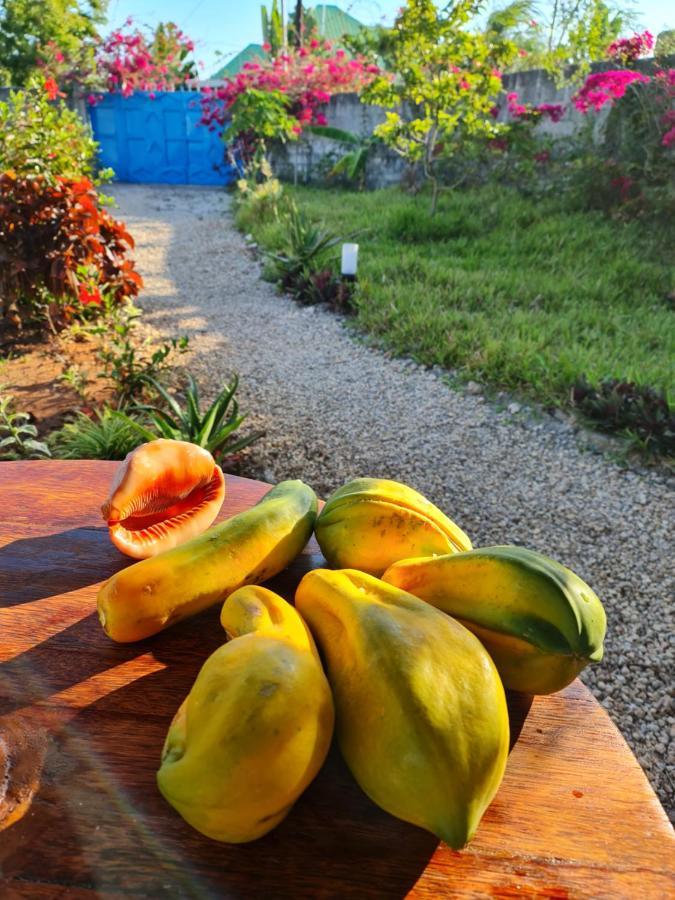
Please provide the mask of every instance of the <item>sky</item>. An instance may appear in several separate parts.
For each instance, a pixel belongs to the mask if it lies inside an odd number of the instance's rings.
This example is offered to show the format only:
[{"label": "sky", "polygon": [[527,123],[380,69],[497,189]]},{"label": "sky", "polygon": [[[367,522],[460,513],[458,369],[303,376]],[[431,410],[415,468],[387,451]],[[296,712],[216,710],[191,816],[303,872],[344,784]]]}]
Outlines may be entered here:
[{"label": "sky", "polygon": [[[122,25],[130,15],[137,24],[154,26],[160,21],[173,21],[196,42],[196,58],[204,63],[203,76],[207,77],[249,43],[261,41],[260,0],[109,0],[108,22],[111,29]],[[366,24],[390,24],[403,0],[337,0],[336,4]],[[638,0],[631,5],[643,29],[647,28],[655,34],[669,27],[675,27],[675,14],[671,0]],[[287,0],[287,8],[292,6],[291,0]]]}]

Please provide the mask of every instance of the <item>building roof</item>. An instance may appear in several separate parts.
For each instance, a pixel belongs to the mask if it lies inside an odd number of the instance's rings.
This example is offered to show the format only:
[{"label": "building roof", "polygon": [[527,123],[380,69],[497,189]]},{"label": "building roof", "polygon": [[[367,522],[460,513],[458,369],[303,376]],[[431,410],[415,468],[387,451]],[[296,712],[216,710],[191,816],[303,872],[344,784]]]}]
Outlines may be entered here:
[{"label": "building roof", "polygon": [[[319,4],[311,9],[311,13],[317,22],[319,34],[322,38],[337,43],[343,36],[356,34],[364,27],[362,23],[334,4]],[[251,43],[218,70],[208,81],[212,82],[232,77],[238,73],[245,63],[259,59],[264,59],[267,55],[263,49],[261,44]]]},{"label": "building roof", "polygon": [[332,4],[319,4],[312,9],[312,13],[318,24],[319,34],[325,39],[332,41],[338,41],[345,35],[352,35],[357,33],[364,27],[362,23],[336,5]]},{"label": "building roof", "polygon": [[245,63],[253,61],[257,59],[265,59],[267,55],[261,44],[251,43],[238,53],[227,63],[220,68],[209,80],[218,80],[234,76],[241,70]]}]

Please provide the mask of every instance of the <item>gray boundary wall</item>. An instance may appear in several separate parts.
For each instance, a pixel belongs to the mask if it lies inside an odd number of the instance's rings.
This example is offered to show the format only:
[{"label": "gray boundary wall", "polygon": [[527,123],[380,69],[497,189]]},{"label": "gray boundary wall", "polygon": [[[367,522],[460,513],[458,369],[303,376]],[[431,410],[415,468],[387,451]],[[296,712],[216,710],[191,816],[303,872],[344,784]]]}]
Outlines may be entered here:
[{"label": "gray boundary wall", "polygon": [[[553,124],[546,117],[538,126],[538,132],[561,138],[572,136],[587,119],[570,102],[579,85],[559,87],[544,69],[506,73],[503,79],[504,91],[499,100],[500,113],[497,121],[507,121],[506,93],[518,92],[520,102],[536,105],[543,103],[558,103],[565,106],[565,113],[560,122]],[[334,161],[344,154],[349,146],[306,134],[300,139],[274,151],[273,156],[274,170],[284,179],[303,183],[322,180]],[[376,126],[385,120],[385,112],[382,108],[364,105],[356,94],[337,94],[332,97],[326,109],[328,125],[366,137],[371,134]],[[399,156],[385,148],[378,148],[369,159],[366,181],[369,187],[376,188],[398,184],[407,167]],[[650,73],[656,67],[654,60],[643,60],[638,67]],[[611,70],[612,64],[602,63],[592,66],[593,71]],[[607,113],[606,109],[594,117],[599,128]]]}]

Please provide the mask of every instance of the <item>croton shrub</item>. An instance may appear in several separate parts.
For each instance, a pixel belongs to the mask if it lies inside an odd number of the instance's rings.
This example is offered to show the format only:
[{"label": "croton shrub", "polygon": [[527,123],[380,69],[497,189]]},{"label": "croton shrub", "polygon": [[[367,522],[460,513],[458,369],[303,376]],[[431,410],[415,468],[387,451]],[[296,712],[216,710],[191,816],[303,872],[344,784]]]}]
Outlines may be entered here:
[{"label": "croton shrub", "polygon": [[47,313],[53,319],[66,320],[79,310],[117,303],[136,296],[142,284],[141,278],[128,254],[135,244],[124,226],[104,208],[93,184],[88,178],[75,179],[59,176],[51,181],[41,174],[35,177],[19,177],[11,171],[0,174],[0,292],[4,315],[19,325],[23,313],[38,315]]}]

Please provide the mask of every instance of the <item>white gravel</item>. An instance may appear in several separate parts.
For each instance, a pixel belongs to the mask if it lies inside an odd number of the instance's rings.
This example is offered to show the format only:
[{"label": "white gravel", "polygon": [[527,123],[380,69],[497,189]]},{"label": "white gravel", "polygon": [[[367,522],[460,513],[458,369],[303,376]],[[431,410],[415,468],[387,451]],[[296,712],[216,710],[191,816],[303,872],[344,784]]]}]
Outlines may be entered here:
[{"label": "white gravel", "polygon": [[230,222],[228,197],[218,189],[117,185],[112,192],[137,243],[136,258],[146,283],[141,303],[152,326],[166,336],[188,333],[193,349],[189,364],[208,395],[235,371],[240,372],[242,408],[251,411],[248,427],[265,429],[266,437],[250,451],[245,474],[271,481],[300,476],[324,496],[349,478],[362,474],[388,477],[409,483],[436,503],[467,531],[476,545],[518,542],[557,558],[587,580],[603,600],[609,617],[604,663],[585,672],[583,678],[617,723],[671,814],[675,813],[675,721],[673,697],[672,542],[672,492],[663,474],[622,470],[608,459],[579,449],[573,430],[566,423],[534,417],[516,403],[502,411],[475,392],[457,393],[440,374],[369,348],[335,316],[321,309],[300,307],[259,278],[259,266]]}]

